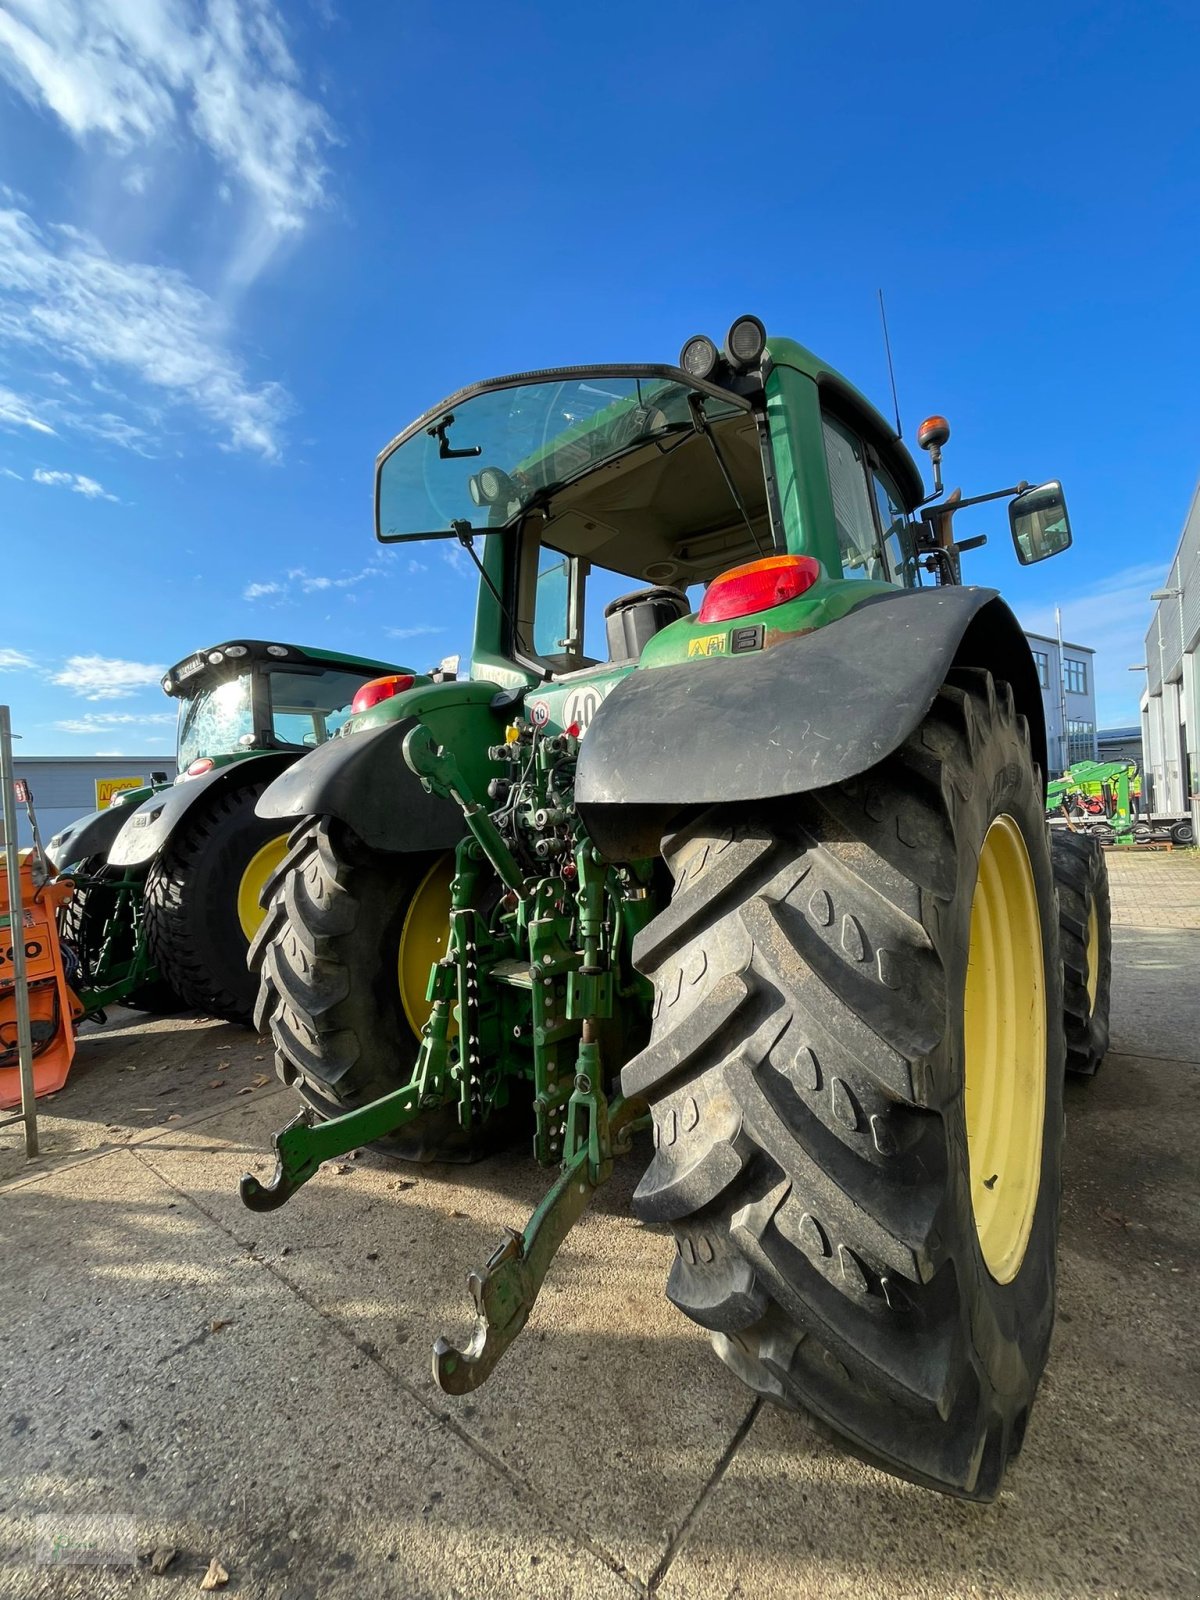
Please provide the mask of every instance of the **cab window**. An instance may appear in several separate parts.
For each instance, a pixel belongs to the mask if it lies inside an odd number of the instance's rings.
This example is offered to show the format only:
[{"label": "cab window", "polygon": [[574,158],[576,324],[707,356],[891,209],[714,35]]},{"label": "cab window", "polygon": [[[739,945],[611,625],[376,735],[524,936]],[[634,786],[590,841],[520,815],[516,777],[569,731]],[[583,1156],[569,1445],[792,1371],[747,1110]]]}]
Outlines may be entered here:
[{"label": "cab window", "polygon": [[863,443],[836,418],[823,414],[822,421],[827,468],[844,574],[882,580],[887,576],[869,489],[866,457]]},{"label": "cab window", "polygon": [[874,466],[871,471],[871,484],[877,510],[889,574],[893,582],[909,587],[919,587],[920,577],[916,563],[913,542],[913,532],[902,501],[893,481],[883,469]]},{"label": "cab window", "polygon": [[268,674],[273,738],[279,743],[296,746],[310,746],[322,743],[336,732],[349,716],[351,703],[356,692],[372,675],[362,671],[283,669],[273,669]]}]

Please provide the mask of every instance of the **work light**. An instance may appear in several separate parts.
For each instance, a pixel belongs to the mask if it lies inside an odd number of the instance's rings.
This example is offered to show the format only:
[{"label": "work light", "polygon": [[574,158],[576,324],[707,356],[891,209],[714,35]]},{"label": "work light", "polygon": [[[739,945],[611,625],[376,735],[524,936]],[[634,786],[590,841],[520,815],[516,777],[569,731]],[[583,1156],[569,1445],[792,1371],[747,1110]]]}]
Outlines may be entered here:
[{"label": "work light", "polygon": [[682,348],[678,363],[681,369],[694,379],[703,380],[709,378],[714,370],[719,359],[719,353],[713,341],[704,334],[689,337]]},{"label": "work light", "polygon": [[747,315],[736,319],[727,333],[724,345],[724,352],[729,364],[740,371],[757,364],[766,346],[766,331],[762,322],[755,316]]}]

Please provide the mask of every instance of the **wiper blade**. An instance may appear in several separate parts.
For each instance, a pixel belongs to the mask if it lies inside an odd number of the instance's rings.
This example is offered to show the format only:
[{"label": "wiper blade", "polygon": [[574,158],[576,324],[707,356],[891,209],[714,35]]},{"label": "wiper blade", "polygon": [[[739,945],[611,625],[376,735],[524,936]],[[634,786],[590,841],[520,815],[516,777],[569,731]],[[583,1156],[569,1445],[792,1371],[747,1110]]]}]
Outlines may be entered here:
[{"label": "wiper blade", "polygon": [[708,420],[703,411],[703,396],[693,391],[688,397],[688,402],[694,421],[695,431],[703,435],[708,441],[730,494],[756,546],[764,556],[771,556],[771,548],[764,548],[763,543],[750,518],[743,498],[728,468]]}]

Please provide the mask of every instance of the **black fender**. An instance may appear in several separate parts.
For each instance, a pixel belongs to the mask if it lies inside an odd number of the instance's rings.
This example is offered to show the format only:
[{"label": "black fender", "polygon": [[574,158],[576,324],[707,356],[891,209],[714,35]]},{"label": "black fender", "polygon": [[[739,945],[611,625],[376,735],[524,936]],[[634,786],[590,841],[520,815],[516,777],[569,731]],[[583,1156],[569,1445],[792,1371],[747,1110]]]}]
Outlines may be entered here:
[{"label": "black fender", "polygon": [[332,739],[311,751],[270,785],[256,804],[257,815],[268,818],[293,818],[312,815],[333,816],[345,824],[371,848],[399,853],[452,849],[465,831],[459,805],[427,792],[403,758],[403,742],[418,718],[407,717]]},{"label": "black fender", "polygon": [[949,671],[956,665],[985,668],[1011,683],[1018,712],[1028,720],[1033,759],[1045,776],[1046,744],[1043,702],[1031,651],[1016,618],[992,588],[947,586],[872,597],[837,621],[754,654],[635,671],[616,686],[597,710],[582,743],[577,768],[576,804],[594,842],[608,859],[639,859],[658,855],[660,839],[681,811],[701,805],[746,802],[808,792],[860,775],[898,748],[924,718]]},{"label": "black fender", "polygon": [[106,808],[81,817],[51,837],[46,846],[46,855],[57,872],[62,872],[95,856],[107,857],[114,840],[138,808],[127,805]]},{"label": "black fender", "polygon": [[297,757],[291,752],[265,752],[260,755],[238,759],[199,776],[187,779],[153,796],[136,808],[110,849],[109,860],[112,865],[126,867],[148,863],[164,848],[185,816],[207,797],[219,790],[228,790],[249,782],[258,782],[272,778],[284,767],[296,761]]}]

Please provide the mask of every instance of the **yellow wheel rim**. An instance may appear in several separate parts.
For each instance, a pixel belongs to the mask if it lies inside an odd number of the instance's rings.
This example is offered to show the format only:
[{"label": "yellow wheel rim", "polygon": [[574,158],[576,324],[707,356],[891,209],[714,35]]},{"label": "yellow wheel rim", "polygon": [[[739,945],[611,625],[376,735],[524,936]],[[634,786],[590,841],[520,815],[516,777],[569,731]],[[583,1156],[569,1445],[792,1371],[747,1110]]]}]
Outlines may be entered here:
[{"label": "yellow wheel rim", "polygon": [[413,1032],[419,1034],[430,1013],[430,1004],[426,996],[432,965],[446,953],[452,882],[455,866],[454,854],[450,852],[435,862],[421,881],[413,895],[401,931],[398,955],[398,981],[404,1010]]},{"label": "yellow wheel rim", "polygon": [[1037,892],[1025,842],[1013,817],[1003,814],[993,821],[984,840],[971,910],[968,964],[964,993],[965,1113],[972,1208],[981,1251],[992,1278],[1006,1284],[1017,1275],[1028,1243],[1038,1200],[1046,1087],[1046,1026],[1043,955]]},{"label": "yellow wheel rim", "polygon": [[1089,906],[1087,929],[1086,960],[1086,989],[1088,1000],[1089,1017],[1094,1010],[1098,986],[1099,966],[1099,948],[1100,942],[1098,917],[1094,899]]},{"label": "yellow wheel rim", "polygon": [[252,941],[265,916],[265,911],[260,902],[262,892],[268,880],[281,863],[287,851],[287,833],[273,838],[257,850],[246,865],[237,889],[237,910],[239,922],[248,943]]}]

